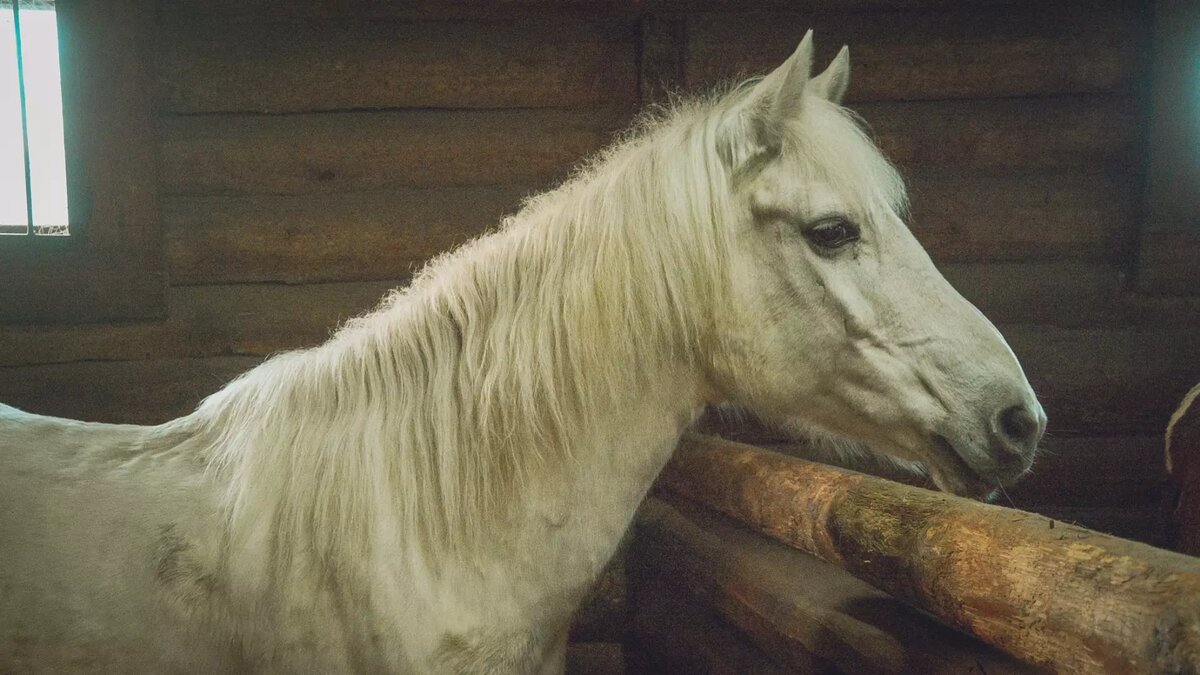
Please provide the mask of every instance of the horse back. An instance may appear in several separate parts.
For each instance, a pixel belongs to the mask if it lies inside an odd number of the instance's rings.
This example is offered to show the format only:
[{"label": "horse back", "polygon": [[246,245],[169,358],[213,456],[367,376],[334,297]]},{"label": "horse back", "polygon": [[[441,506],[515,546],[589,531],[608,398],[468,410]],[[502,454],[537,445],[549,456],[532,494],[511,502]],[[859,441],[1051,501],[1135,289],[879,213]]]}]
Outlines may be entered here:
[{"label": "horse back", "polygon": [[[212,510],[203,488],[203,474],[191,460],[172,452],[172,442],[155,427],[96,424],[35,415],[0,404],[0,671],[38,672],[167,671],[198,666],[197,644],[181,630],[183,617],[164,601],[165,578],[186,562],[195,533],[206,527],[203,514]],[[179,663],[164,662],[164,652]]]}]

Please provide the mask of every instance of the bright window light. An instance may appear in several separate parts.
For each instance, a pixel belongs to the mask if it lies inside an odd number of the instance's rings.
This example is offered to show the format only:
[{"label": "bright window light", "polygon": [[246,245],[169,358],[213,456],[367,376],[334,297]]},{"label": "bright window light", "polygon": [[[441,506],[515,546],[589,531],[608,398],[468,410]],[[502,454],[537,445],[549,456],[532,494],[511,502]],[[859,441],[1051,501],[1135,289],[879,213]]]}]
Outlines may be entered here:
[{"label": "bright window light", "polygon": [[0,234],[68,235],[67,196],[60,69],[55,4],[53,0],[17,0],[18,6],[14,8],[13,0],[0,0]]}]

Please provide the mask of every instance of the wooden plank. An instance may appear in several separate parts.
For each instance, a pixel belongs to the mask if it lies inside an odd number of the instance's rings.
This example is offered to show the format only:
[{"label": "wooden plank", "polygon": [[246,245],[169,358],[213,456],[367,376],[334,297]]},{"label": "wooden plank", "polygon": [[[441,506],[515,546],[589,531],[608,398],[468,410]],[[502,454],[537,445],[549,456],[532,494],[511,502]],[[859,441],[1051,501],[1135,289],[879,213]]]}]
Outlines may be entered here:
[{"label": "wooden plank", "polygon": [[[714,513],[652,498],[643,507],[635,524],[635,547],[630,565],[638,568],[634,591],[639,613],[645,611],[645,604],[661,604],[664,591],[689,597],[739,629],[763,653],[792,672],[882,673],[1031,673],[1037,670],[950,629],[839,568],[762,537]],[[668,631],[678,623],[666,622]]]},{"label": "wooden plank", "polygon": [[1013,326],[1005,329],[1004,334],[1022,364],[1050,419],[1047,433],[1054,436],[1138,435],[1161,432],[1177,402],[1190,386],[1200,379],[1200,331],[1195,328],[1106,330],[1102,329],[1072,330],[1048,329],[1030,326]]},{"label": "wooden plank", "polygon": [[787,668],[771,659],[740,630],[720,617],[718,613],[680,586],[680,580],[664,578],[651,572],[639,586],[636,607],[631,614],[625,650],[638,658],[628,666],[629,675],[660,675],[664,673],[702,673],[708,675],[784,675],[788,673],[830,673],[828,665],[811,658],[801,669]]},{"label": "wooden plank", "polygon": [[0,333],[0,367],[60,363],[91,360],[122,361],[234,355],[265,356],[279,351],[320,345],[342,321],[375,307],[389,289],[402,285],[403,280],[298,286],[256,285],[176,287],[168,291],[169,313],[163,322],[129,322],[114,324],[57,325],[5,327]]},{"label": "wooden plank", "polygon": [[917,167],[907,178],[911,205],[910,228],[937,262],[1073,259],[1120,261],[1126,256],[1136,220],[1134,176],[1128,171],[1096,172],[1071,168],[1042,172],[1004,172],[957,170],[920,170],[919,159],[909,158]]},{"label": "wooden plank", "polygon": [[[168,195],[256,194],[318,194],[403,188],[509,184],[540,185],[564,177],[568,168],[609,143],[613,130],[625,120],[621,117],[546,111],[412,111],[274,116],[167,117],[162,123],[162,192]],[[907,172],[930,169],[1000,169],[1017,170],[1099,168],[1128,165],[1134,151],[1134,115],[1128,100],[1091,98],[873,104],[861,107],[887,154]]]},{"label": "wooden plank", "polygon": [[1196,233],[1181,229],[1177,231],[1157,231],[1147,222],[1140,235],[1137,256],[1137,287],[1142,292],[1169,295],[1181,295],[1200,296],[1200,224],[1196,225]]},{"label": "wooden plank", "polygon": [[604,106],[630,110],[637,102],[635,29],[625,23],[580,21],[566,16],[489,24],[337,20],[272,21],[265,23],[232,23],[221,17],[167,27],[159,37],[157,60],[162,111],[170,113],[253,112],[273,113],[406,108],[591,108]]},{"label": "wooden plank", "polygon": [[1192,672],[1200,666],[1200,560],[1050,521],[1045,518],[798,460],[765,450],[697,437],[678,452],[661,475],[660,487],[673,495],[701,503],[783,543],[826,560],[950,624],[1032,664],[1062,672]]},{"label": "wooden plank", "polygon": [[848,14],[800,12],[699,14],[689,17],[686,82],[695,89],[728,79],[767,72],[792,53],[806,29],[815,29],[818,68],[830,61],[842,44],[850,45],[853,77],[848,100],[869,101],[1040,96],[1065,94],[1130,92],[1140,69],[1138,27],[1148,22],[1127,3],[1082,6],[1068,3],[1045,3],[1034,7],[985,10],[976,8],[924,13],[874,11]]},{"label": "wooden plank", "polygon": [[853,106],[868,124],[886,155],[906,173],[935,168],[1042,169],[1056,168],[1117,169],[1135,165],[1138,117],[1131,97],[1058,97],[1054,98],[876,103]]},{"label": "wooden plank", "polygon": [[191,412],[202,398],[216,391],[239,374],[259,363],[261,359],[249,357],[219,357],[204,359],[175,359],[148,361],[87,362],[0,368],[0,401],[31,412],[99,422],[146,424],[160,423]]},{"label": "wooden plank", "polygon": [[[170,197],[162,201],[169,266],[174,284],[286,281],[290,283],[392,278],[500,223],[502,215],[515,212],[532,187],[502,186],[461,188],[403,189],[332,195],[270,195]],[[1109,259],[1115,257],[1126,237],[1130,201],[1108,177],[1064,172],[1036,176],[919,174],[914,180],[912,229],[937,262],[1063,259]],[[1093,274],[1066,280],[1069,288],[1098,285]],[[1098,299],[1109,300],[1115,293],[1116,273],[1107,274],[1103,288],[1114,287]]]},{"label": "wooden plank", "polygon": [[624,119],[613,115],[514,110],[510,111],[424,111],[339,113],[275,116],[208,116],[168,117],[161,121],[161,192],[166,195],[258,194],[317,194],[422,187],[519,184],[537,186],[562,177],[581,159],[609,143],[612,131]]},{"label": "wooden plank", "polygon": [[516,212],[528,188],[506,187],[447,188],[324,195],[177,197],[163,200],[167,254],[174,284],[282,281],[291,283],[354,280],[391,279],[407,275],[433,257],[499,225],[504,214]]}]

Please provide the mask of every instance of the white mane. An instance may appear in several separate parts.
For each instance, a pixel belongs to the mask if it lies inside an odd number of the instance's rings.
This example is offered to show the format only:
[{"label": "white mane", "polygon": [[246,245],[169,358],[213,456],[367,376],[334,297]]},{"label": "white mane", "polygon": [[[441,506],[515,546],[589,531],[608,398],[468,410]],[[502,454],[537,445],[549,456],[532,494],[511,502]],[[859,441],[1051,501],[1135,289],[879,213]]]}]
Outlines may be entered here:
[{"label": "white mane", "polygon": [[[650,361],[694,361],[704,350],[713,309],[722,307],[731,234],[730,176],[719,149],[748,87],[726,97],[681,104],[593,162],[562,187],[533,198],[501,228],[429,263],[407,289],[395,291],[374,312],[348,322],[324,346],[275,356],[207,399],[189,420],[203,428],[209,467],[228,483],[227,512],[235,535],[271,513],[274,533],[287,542],[282,550],[303,550],[303,543],[320,552],[365,547],[381,503],[391,505],[406,535],[424,544],[427,553],[461,550],[505,514],[514,491],[543,478],[570,455],[576,443],[588,438],[611,401],[638,386],[638,375]],[[889,166],[867,184],[903,191]],[[861,162],[821,156],[815,165],[861,167]],[[840,184],[863,185],[862,176],[833,176]],[[804,144],[818,154],[828,144]]]}]

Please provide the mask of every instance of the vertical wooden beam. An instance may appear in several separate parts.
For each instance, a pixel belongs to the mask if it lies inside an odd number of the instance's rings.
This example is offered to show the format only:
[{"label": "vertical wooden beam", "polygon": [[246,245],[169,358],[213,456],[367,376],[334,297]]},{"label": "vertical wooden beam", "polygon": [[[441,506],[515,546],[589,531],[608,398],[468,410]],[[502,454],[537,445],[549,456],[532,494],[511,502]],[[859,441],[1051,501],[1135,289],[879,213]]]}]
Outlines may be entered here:
[{"label": "vertical wooden beam", "polygon": [[1146,199],[1146,217],[1140,230],[1137,268],[1137,284],[1140,291],[1159,294],[1200,294],[1200,4],[1192,0],[1159,0],[1154,4],[1153,27],[1153,57],[1149,127],[1149,158]]}]

